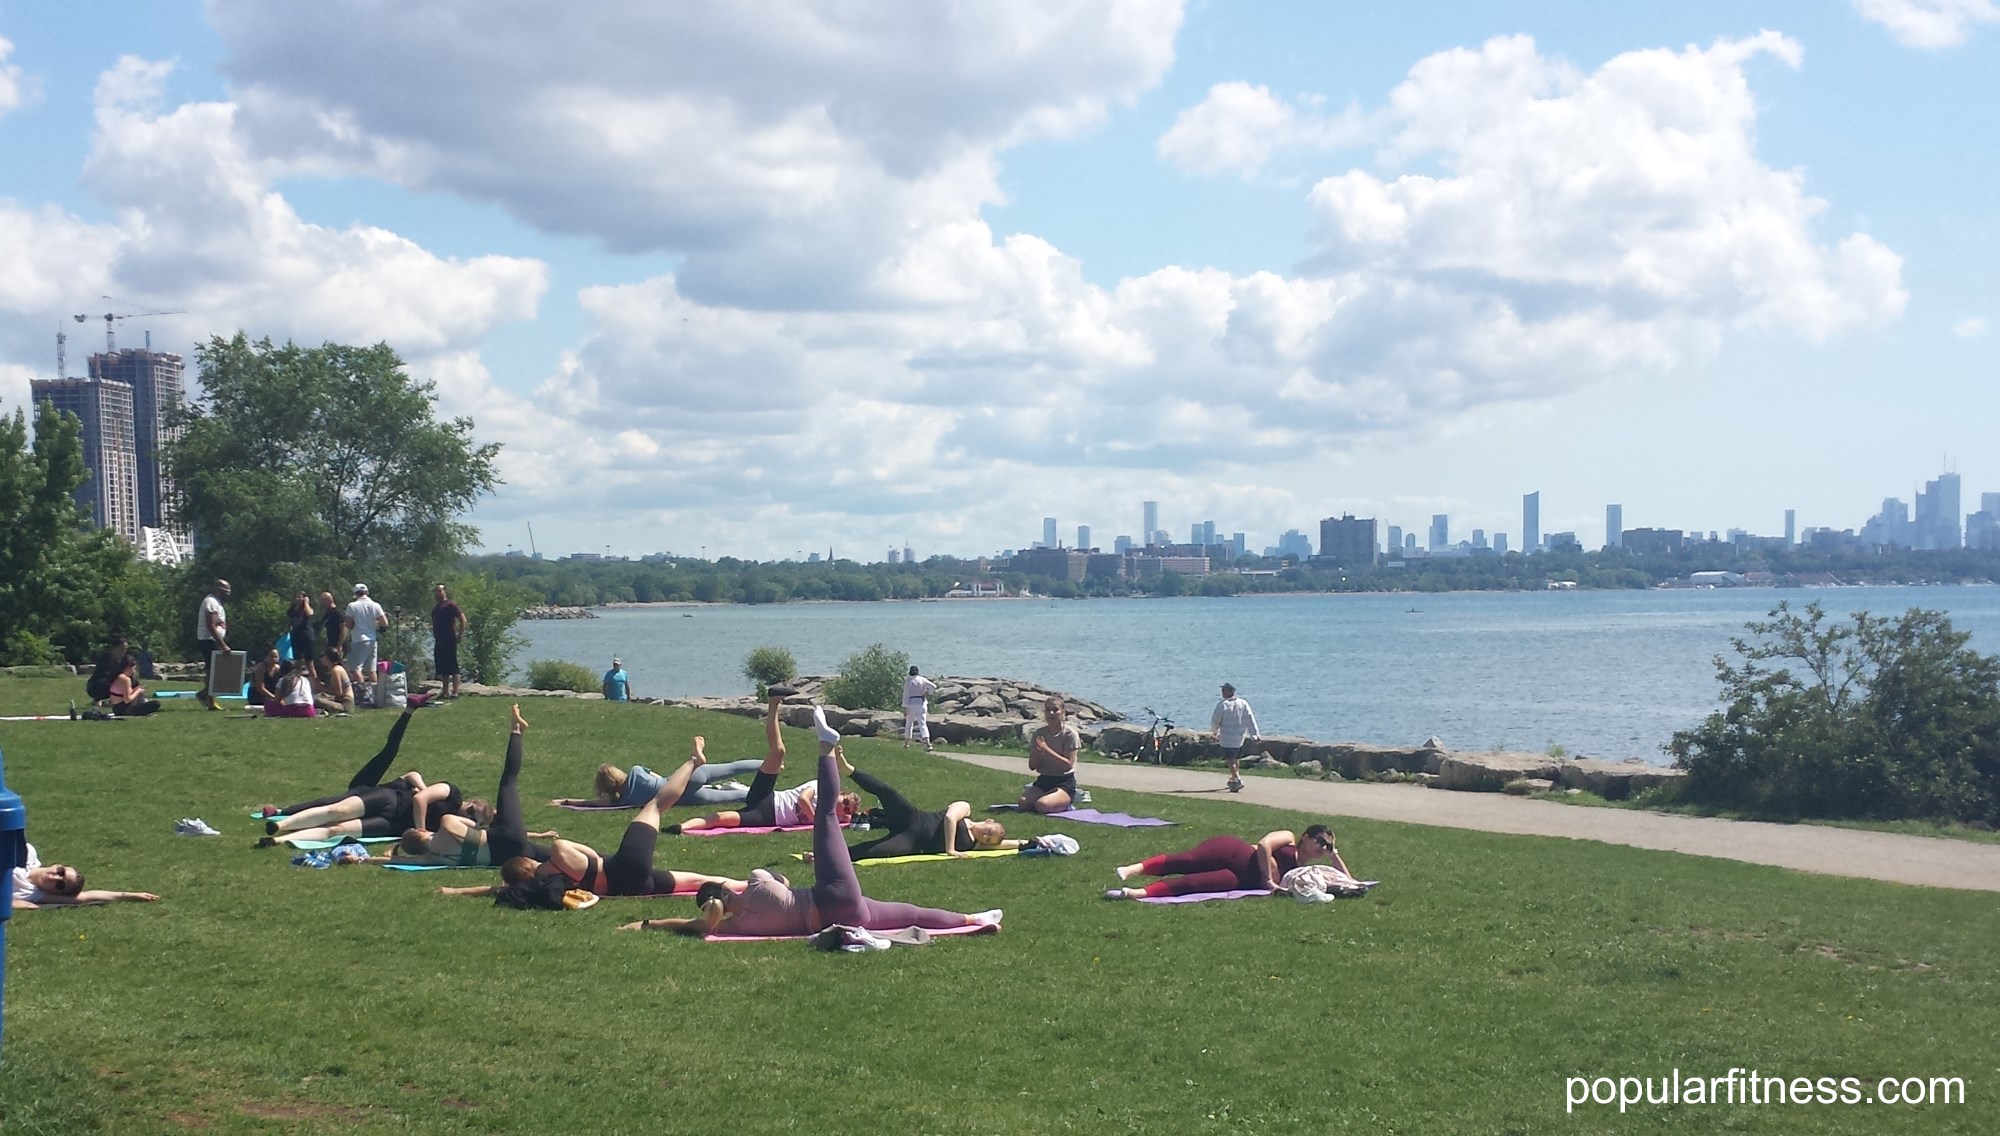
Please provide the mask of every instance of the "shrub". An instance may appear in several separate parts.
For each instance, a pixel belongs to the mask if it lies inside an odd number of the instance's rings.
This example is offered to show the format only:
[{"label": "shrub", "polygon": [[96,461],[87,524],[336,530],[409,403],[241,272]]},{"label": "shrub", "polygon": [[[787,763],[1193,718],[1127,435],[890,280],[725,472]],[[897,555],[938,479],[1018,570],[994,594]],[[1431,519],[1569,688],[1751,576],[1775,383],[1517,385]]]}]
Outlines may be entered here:
[{"label": "shrub", "polygon": [[599,692],[603,686],[598,675],[582,665],[563,660],[534,660],[528,664],[528,686],[540,690],[562,690],[589,693]]},{"label": "shrub", "polygon": [[796,661],[788,649],[778,646],[761,646],[752,650],[747,656],[743,665],[743,674],[755,684],[757,696],[761,699],[769,686],[788,682],[797,676]]},{"label": "shrub", "polygon": [[1700,803],[1792,816],[1949,820],[1990,825],[2000,821],[2000,659],[1967,649],[1970,633],[1955,631],[1943,613],[1913,609],[1894,619],[1856,613],[1851,624],[1828,624],[1817,602],[1796,613],[1781,602],[1767,621],[1749,623],[1754,641],[1733,641],[1741,665],[1715,659],[1726,705],[1693,730],[1677,731],[1667,748],[1688,773],[1683,796]]},{"label": "shrub", "polygon": [[487,684],[503,683],[510,672],[513,658],[528,644],[525,636],[515,629],[522,609],[536,601],[535,594],[517,585],[501,582],[489,574],[453,576],[445,581],[450,597],[461,607],[467,618],[467,631],[458,648],[463,681]]},{"label": "shrub", "polygon": [[900,709],[902,686],[909,664],[909,655],[900,651],[891,651],[878,642],[849,657],[841,666],[837,675],[826,683],[823,692],[830,703],[849,709]]}]

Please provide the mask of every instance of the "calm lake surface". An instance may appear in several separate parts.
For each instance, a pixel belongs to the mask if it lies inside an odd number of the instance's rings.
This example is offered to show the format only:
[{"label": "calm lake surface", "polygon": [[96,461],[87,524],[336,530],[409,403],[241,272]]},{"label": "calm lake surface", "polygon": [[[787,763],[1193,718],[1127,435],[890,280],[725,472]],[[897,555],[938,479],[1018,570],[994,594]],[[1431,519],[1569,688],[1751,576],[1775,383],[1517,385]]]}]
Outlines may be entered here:
[{"label": "calm lake surface", "polygon": [[803,673],[831,673],[851,653],[877,642],[905,652],[928,674],[1018,678],[1065,690],[1142,719],[1147,707],[1203,729],[1225,680],[1251,701],[1264,732],[1407,746],[1435,734],[1451,747],[1544,750],[1558,744],[1574,755],[1665,761],[1660,749],[1674,730],[1694,725],[1717,704],[1713,657],[1779,601],[1820,602],[1832,616],[1863,610],[1886,615],[1918,606],[1946,611],[1978,650],[2000,654],[2000,587],[1927,587],[1502,593],[1298,595],[1224,598],[833,603],[600,609],[596,620],[523,622],[530,646],[517,661],[560,657],[603,670],[615,654],[624,660],[637,694],[650,697],[748,693],[741,662],[753,646],[789,647]]}]

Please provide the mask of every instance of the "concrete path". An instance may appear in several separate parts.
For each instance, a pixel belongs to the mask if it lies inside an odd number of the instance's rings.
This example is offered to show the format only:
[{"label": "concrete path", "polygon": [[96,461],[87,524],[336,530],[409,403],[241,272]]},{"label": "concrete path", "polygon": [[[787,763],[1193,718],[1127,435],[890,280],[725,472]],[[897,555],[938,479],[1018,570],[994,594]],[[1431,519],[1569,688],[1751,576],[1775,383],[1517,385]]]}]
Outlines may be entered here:
[{"label": "concrete path", "polygon": [[[1085,786],[1179,795],[1343,816],[1510,834],[1572,838],[1741,861],[1817,873],[1944,888],[2000,891],[2000,845],[1814,825],[1787,825],[1580,806],[1487,793],[1435,790],[1408,784],[1374,784],[1253,776],[1240,794],[1223,791],[1221,771],[1087,763],[1078,767],[1078,780]],[[939,752],[958,761],[1026,776],[1024,758]]]}]

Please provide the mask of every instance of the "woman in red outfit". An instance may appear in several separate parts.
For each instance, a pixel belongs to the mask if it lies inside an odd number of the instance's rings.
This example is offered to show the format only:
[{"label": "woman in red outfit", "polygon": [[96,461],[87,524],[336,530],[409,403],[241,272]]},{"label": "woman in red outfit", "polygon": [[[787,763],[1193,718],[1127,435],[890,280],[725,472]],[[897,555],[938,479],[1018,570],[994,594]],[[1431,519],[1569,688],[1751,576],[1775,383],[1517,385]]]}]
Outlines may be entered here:
[{"label": "woman in red outfit", "polygon": [[1105,893],[1106,899],[1131,899],[1253,889],[1277,891],[1282,875],[1298,866],[1324,859],[1343,872],[1348,871],[1336,848],[1331,830],[1324,824],[1308,827],[1302,838],[1287,830],[1271,831],[1254,845],[1230,834],[1212,837],[1186,851],[1160,855],[1116,869],[1121,881],[1136,876],[1160,877],[1141,887],[1114,888]]}]

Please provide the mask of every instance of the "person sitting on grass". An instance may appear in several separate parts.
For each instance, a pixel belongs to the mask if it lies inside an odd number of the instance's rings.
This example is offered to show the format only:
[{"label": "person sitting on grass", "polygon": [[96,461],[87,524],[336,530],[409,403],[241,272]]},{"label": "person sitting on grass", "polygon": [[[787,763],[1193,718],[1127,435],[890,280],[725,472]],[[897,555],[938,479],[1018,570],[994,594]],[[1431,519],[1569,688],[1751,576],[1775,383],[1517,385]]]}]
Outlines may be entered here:
[{"label": "person sitting on grass", "polygon": [[313,692],[309,676],[309,663],[294,658],[281,664],[275,684],[276,698],[263,704],[264,715],[269,718],[309,718],[317,715]]},{"label": "person sitting on grass", "polygon": [[[588,798],[557,798],[548,802],[552,807],[603,805],[638,807],[658,796],[664,777],[642,765],[634,765],[628,770],[606,762],[599,766],[594,781],[595,796]],[[757,758],[734,762],[705,764],[696,769],[683,796],[673,804],[680,806],[708,806],[746,803],[749,790],[745,787],[727,785],[735,778],[756,772],[762,764]],[[694,742],[698,748],[705,743],[698,737]]]},{"label": "person sitting on grass", "polygon": [[335,648],[329,650],[316,664],[319,680],[315,704],[323,714],[351,714],[356,710],[354,685],[343,664],[340,651]]},{"label": "person sitting on grass", "polygon": [[84,878],[79,870],[64,864],[42,865],[33,844],[25,844],[25,863],[12,871],[13,905],[15,910],[32,910],[45,907],[97,905],[121,902],[156,902],[160,897],[151,893],[84,889]]},{"label": "person sitting on grass", "polygon": [[254,706],[266,706],[277,702],[277,681],[282,668],[278,650],[274,647],[268,650],[266,654],[252,669],[249,681],[248,704]]},{"label": "person sitting on grass", "polygon": [[119,669],[109,688],[108,700],[114,714],[121,716],[142,716],[151,714],[160,710],[160,702],[147,697],[147,691],[138,681],[138,661],[135,655],[126,654],[121,661]]},{"label": "person sitting on grass", "polygon": [[662,804],[678,799],[692,773],[704,762],[698,752],[666,778],[658,797],[644,805],[626,830],[618,849],[608,858],[587,845],[559,838],[552,840],[547,857],[515,856],[502,863],[502,887],[440,888],[440,894],[450,896],[493,895],[498,902],[520,907],[548,906],[531,900],[534,894],[550,894],[543,885],[554,884],[561,888],[576,888],[601,896],[653,896],[688,891],[705,884],[741,888],[744,882],[725,877],[655,868],[653,862],[660,830]]},{"label": "person sitting on grass", "polygon": [[1075,726],[1067,724],[1065,703],[1061,697],[1052,695],[1044,703],[1045,724],[1030,737],[1029,768],[1038,775],[1035,781],[1024,788],[1017,804],[1018,810],[1046,814],[1066,811],[1082,800],[1075,776],[1076,756],[1082,745],[1081,737]]},{"label": "person sitting on grass", "polygon": [[520,855],[547,862],[553,853],[548,845],[531,842],[530,837],[549,839],[557,835],[554,831],[530,833],[525,828],[517,783],[523,758],[523,735],[528,727],[516,703],[512,708],[512,727],[490,824],[481,824],[465,815],[444,815],[436,831],[414,828],[405,831],[392,858],[400,862],[462,866],[495,866]]},{"label": "person sitting on grass", "polygon": [[266,835],[259,846],[360,837],[397,836],[409,828],[422,827],[434,831],[445,815],[460,813],[481,820],[492,815],[486,801],[464,801],[459,790],[449,783],[427,784],[415,770],[385,785],[378,784],[398,752],[412,712],[405,710],[393,725],[384,748],[355,774],[345,793],[318,798],[282,809],[268,804],[261,811],[266,818],[281,814],[284,820],[267,820]]},{"label": "person sitting on grass", "polygon": [[86,680],[86,694],[93,706],[108,703],[111,698],[111,686],[123,668],[123,664],[130,653],[129,642],[125,636],[114,634],[109,641],[106,650],[100,654],[95,664],[92,675]]},{"label": "person sitting on grass", "polygon": [[[690,832],[708,829],[746,827],[790,827],[815,823],[817,803],[817,785],[811,781],[788,790],[775,789],[786,757],[779,716],[782,699],[795,692],[791,687],[777,686],[767,690],[766,736],[767,754],[756,773],[740,810],[723,811],[685,821],[669,830],[676,832]],[[836,806],[837,823],[846,824],[859,809],[859,794],[847,793],[839,797]],[[696,754],[702,756],[703,738],[694,739]]]},{"label": "person sitting on grass", "polygon": [[921,854],[947,854],[958,858],[973,850],[1016,849],[1026,846],[1027,841],[1005,839],[1005,828],[998,820],[970,820],[972,806],[966,801],[953,801],[940,811],[918,810],[897,791],[869,773],[855,769],[844,757],[844,752],[836,750],[843,776],[850,777],[881,804],[867,814],[872,827],[888,830],[882,835],[849,847],[850,858],[855,861]]},{"label": "person sitting on grass", "polygon": [[1273,830],[1254,845],[1232,835],[1216,835],[1186,851],[1155,856],[1115,869],[1121,881],[1136,876],[1162,877],[1140,887],[1111,889],[1105,893],[1105,899],[1133,899],[1240,890],[1278,890],[1284,874],[1301,865],[1324,859],[1344,873],[1350,874],[1336,848],[1331,830],[1322,823],[1307,828],[1302,840],[1289,830]]},{"label": "person sitting on grass", "polygon": [[[817,815],[813,834],[815,884],[793,888],[785,878],[760,868],[753,871],[747,886],[739,892],[704,886],[696,894],[699,918],[643,920],[621,926],[620,930],[663,930],[695,936],[720,932],[741,936],[804,936],[838,923],[874,931],[893,931],[916,927],[939,931],[977,925],[999,931],[1001,911],[968,914],[868,898],[862,890],[834,813]],[[819,796],[837,799],[841,792],[840,734],[827,725],[821,709],[814,707],[815,727],[820,743],[817,784]]]}]

